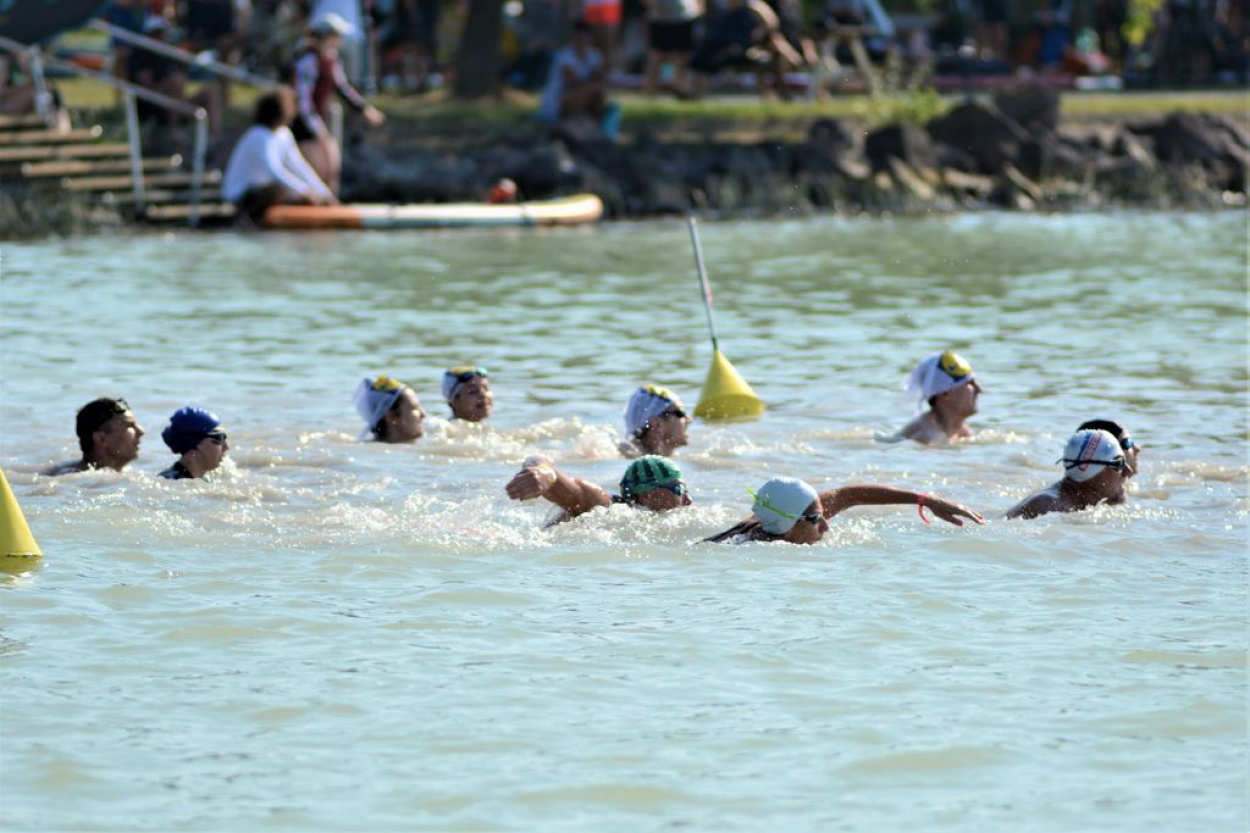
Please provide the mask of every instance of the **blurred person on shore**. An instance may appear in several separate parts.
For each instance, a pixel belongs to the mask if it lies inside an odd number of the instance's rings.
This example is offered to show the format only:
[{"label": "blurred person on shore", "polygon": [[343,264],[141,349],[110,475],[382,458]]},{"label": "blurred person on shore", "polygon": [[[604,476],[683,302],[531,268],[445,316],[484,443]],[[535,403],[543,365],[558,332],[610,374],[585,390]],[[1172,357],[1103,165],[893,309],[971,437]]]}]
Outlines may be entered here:
[{"label": "blurred person on shore", "polygon": [[828,519],[852,507],[864,505],[916,505],[921,518],[928,525],[924,512],[927,507],[937,517],[956,526],[964,526],[961,517],[983,525],[985,521],[981,515],[962,505],[929,495],[887,486],[864,484],[849,485],[820,492],[804,481],[787,477],[775,477],[766,482],[759,490],[750,492],[754,499],[751,517],[722,532],[704,540],[715,543],[735,543],[780,541],[797,544],[813,544],[820,540],[829,529]]},{"label": "blurred person on shore", "polygon": [[[242,63],[253,13],[251,0],[182,0],[181,5],[185,11],[182,24],[192,50],[213,56],[220,62],[234,66]],[[205,85],[205,91],[212,87],[222,110],[229,105],[230,80],[227,76],[214,74]]]},{"label": "blurred person on shore", "polygon": [[1077,430],[1067,442],[1063,456],[1058,462],[1064,466],[1064,477],[1046,488],[1029,496],[1007,512],[1006,519],[1032,519],[1048,513],[1081,511],[1102,504],[1121,504],[1125,502],[1125,483],[1135,470],[1131,467],[1119,440],[1110,431],[1094,429]]},{"label": "blurred person on shore", "polygon": [[263,95],[257,100],[252,126],[245,132],[232,151],[222,182],[222,197],[237,206],[241,221],[257,225],[268,208],[275,205],[335,205],[338,201],[301,153],[288,126],[295,115],[295,99],[293,91],[287,86]]},{"label": "blurred person on shore", "polygon": [[549,458],[541,456],[530,457],[504,488],[510,499],[521,501],[542,497],[562,510],[561,514],[547,525],[563,522],[602,506],[620,503],[649,511],[662,512],[691,505],[689,490],[680,468],[664,456],[646,455],[630,463],[620,483],[620,495],[613,495],[596,484],[568,475],[554,467]]},{"label": "blurred person on shore", "polygon": [[[186,96],[187,75],[183,64],[157,52],[144,48],[136,48],[130,56],[130,79],[136,84],[193,106],[202,107],[206,112],[211,141],[216,143],[221,141],[225,103],[223,86],[215,83],[204,84],[201,90],[193,96]],[[187,138],[181,126],[186,118],[161,106],[137,98],[136,107],[139,120],[150,132],[143,146],[165,152],[185,152],[187,145]],[[164,42],[173,24],[164,15],[152,15],[144,22],[143,33],[153,39]]]},{"label": "blurred person on shore", "polygon": [[625,457],[651,455],[670,456],[680,447],[688,444],[688,428],[692,419],[680,399],[669,389],[654,385],[646,385],[635,390],[628,403],[623,416],[626,440],[618,446]]},{"label": "blurred person on shore", "polygon": [[579,20],[574,25],[570,43],[556,53],[551,64],[538,113],[540,121],[582,133],[587,129],[600,131],[608,140],[615,140],[618,127],[619,106],[608,104],[606,82],[607,74],[603,56],[592,44],[591,27],[585,20]]},{"label": "blurred person on shore", "polygon": [[89,402],[78,411],[76,418],[76,433],[82,455],[80,460],[61,464],[44,471],[45,475],[54,476],[105,468],[120,471],[138,456],[144,431],[124,399],[104,397]]},{"label": "blurred person on shore", "polygon": [[894,442],[909,439],[926,445],[947,444],[971,437],[972,433],[965,421],[978,411],[978,400],[982,390],[971,367],[961,356],[949,350],[931,355],[918,364],[909,377],[906,384],[908,393],[917,399],[918,408],[927,404],[929,409],[914,419],[892,437],[881,439]]},{"label": "blurred person on shore", "polygon": [[309,28],[309,39],[295,61],[294,86],[298,112],[291,129],[301,151],[321,179],[335,195],[339,191],[341,168],[341,150],[329,127],[329,106],[332,96],[337,95],[361,115],[368,126],[376,127],[385,122],[385,116],[366,101],[348,81],[339,53],[344,37],[353,30],[343,18],[334,13],[326,13],[313,19]]},{"label": "blurred person on shore", "polygon": [[648,51],[646,56],[643,90],[645,95],[652,97],[660,86],[663,74],[666,86],[679,98],[689,95],[689,83],[686,77],[688,64],[695,45],[695,22],[703,13],[702,0],[645,0]]},{"label": "blurred person on shore", "polygon": [[471,365],[452,366],[442,376],[441,389],[444,398],[452,410],[453,418],[470,422],[482,422],[493,413],[493,400],[488,371],[482,367]]},{"label": "blurred person on shore", "polygon": [[374,379],[363,379],[358,386],[354,395],[354,403],[358,413],[366,424],[366,430],[373,440],[385,443],[411,443],[424,436],[424,420],[426,415],[414,390],[405,383],[381,374]]},{"label": "blurred person on shore", "polygon": [[186,479],[199,479],[219,467],[229,449],[226,433],[219,419],[209,411],[189,405],[173,413],[169,424],[162,432],[162,438],[171,451],[180,457],[172,466],[160,473],[160,477],[171,480]]}]

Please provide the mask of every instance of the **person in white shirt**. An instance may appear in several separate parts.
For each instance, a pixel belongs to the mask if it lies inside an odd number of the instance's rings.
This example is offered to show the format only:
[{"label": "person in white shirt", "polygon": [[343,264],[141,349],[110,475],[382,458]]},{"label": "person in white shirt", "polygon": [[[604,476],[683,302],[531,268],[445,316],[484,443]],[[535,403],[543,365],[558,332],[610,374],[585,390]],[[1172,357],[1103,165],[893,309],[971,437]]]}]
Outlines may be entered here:
[{"label": "person in white shirt", "polygon": [[588,116],[598,123],[606,111],[606,75],[603,57],[592,45],[590,26],[583,20],[578,20],[574,25],[570,44],[555,54],[538,112],[540,120],[554,125],[580,115]]},{"label": "person in white shirt", "polygon": [[223,198],[238,205],[241,219],[257,222],[269,206],[283,204],[335,205],[338,201],[302,155],[288,126],[296,113],[294,92],[287,86],[262,96],[257,101],[253,124],[244,134],[234,148],[227,166],[222,187]]}]

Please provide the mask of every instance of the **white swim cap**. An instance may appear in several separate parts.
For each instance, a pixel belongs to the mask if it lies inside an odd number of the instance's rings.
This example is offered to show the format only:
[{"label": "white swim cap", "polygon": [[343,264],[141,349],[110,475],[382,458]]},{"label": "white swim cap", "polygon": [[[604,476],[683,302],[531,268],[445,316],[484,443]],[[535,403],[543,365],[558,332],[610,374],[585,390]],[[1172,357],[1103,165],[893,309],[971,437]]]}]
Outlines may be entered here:
[{"label": "white swim cap", "polygon": [[1066,478],[1078,482],[1085,482],[1095,477],[1108,467],[1115,467],[1124,463],[1124,458],[1118,439],[1107,430],[1087,430],[1076,431],[1068,441],[1061,461],[1064,465]]},{"label": "white swim cap", "polygon": [[975,376],[969,363],[956,353],[950,350],[933,354],[921,361],[910,375],[905,385],[909,394],[917,399],[918,409],[923,409],[926,402],[933,397],[953,389],[972,380]]},{"label": "white swim cap", "polygon": [[752,507],[752,512],[766,532],[779,535],[786,533],[794,526],[808,507],[818,499],[818,494],[814,488],[805,482],[794,478],[780,477],[768,480],[757,492],[752,492],[755,501]]},{"label": "white swim cap", "polygon": [[408,386],[402,382],[381,374],[375,380],[366,378],[361,381],[354,394],[354,401],[357,412],[366,423],[368,428],[372,429],[389,409],[393,406]]},{"label": "white swim cap", "polygon": [[684,415],[685,409],[680,399],[667,388],[655,385],[647,385],[637,389],[630,398],[623,416],[626,436],[631,439],[636,438],[648,425],[653,418],[674,407]]}]

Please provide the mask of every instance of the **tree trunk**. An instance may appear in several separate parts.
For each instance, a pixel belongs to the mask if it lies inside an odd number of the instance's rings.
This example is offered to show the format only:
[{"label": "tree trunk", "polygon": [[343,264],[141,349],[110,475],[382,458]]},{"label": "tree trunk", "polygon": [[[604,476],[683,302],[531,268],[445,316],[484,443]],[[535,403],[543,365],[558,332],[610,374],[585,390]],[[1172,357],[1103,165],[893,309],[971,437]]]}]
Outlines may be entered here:
[{"label": "tree trunk", "polygon": [[457,56],[454,94],[457,99],[468,100],[479,99],[497,94],[500,88],[500,39],[502,27],[503,0],[471,0],[469,10]]}]

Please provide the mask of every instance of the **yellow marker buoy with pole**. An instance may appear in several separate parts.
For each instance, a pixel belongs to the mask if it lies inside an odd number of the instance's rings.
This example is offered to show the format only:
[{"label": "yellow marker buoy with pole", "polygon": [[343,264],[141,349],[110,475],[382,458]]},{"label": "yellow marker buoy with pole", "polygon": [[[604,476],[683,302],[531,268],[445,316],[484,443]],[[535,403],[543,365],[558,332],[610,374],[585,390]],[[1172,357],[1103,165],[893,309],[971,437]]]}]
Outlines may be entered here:
[{"label": "yellow marker buoy with pole", "polygon": [[713,358],[694,412],[697,417],[708,420],[738,419],[758,417],[764,412],[765,404],[719,349],[712,311],[712,296],[705,266],[695,217],[689,217],[688,222],[713,348]]},{"label": "yellow marker buoy with pole", "polygon": [[42,557],[41,551],[31,534],[30,529],[2,470],[0,470],[0,568],[8,572],[21,571]]}]

